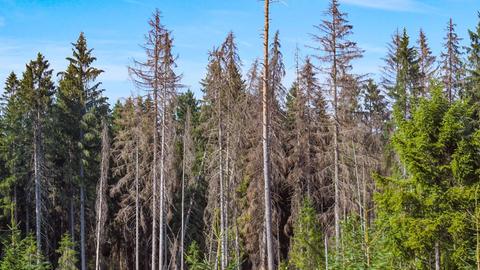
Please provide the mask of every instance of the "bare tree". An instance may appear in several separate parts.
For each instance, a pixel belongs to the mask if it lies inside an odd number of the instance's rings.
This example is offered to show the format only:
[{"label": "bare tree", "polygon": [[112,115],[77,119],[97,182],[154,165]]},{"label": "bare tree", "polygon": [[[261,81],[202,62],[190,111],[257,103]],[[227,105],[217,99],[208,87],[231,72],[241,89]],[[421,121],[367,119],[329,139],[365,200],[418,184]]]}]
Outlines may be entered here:
[{"label": "bare tree", "polygon": [[274,263],[273,240],[272,229],[272,211],[270,185],[270,164],[269,141],[269,110],[268,112],[269,104],[269,54],[269,14],[270,0],[264,0],[264,14],[265,18],[264,29],[264,62],[262,104],[262,124],[263,160],[264,194],[264,216],[266,240],[267,260],[268,269],[272,270],[275,268]]},{"label": "bare tree", "polygon": [[328,67],[321,69],[327,73],[328,79],[327,83],[333,97],[332,104],[333,116],[333,127],[334,171],[335,204],[334,209],[335,233],[336,249],[339,250],[340,246],[340,181],[340,165],[341,159],[339,151],[340,138],[339,97],[342,93],[342,90],[346,88],[349,77],[348,73],[351,68],[351,61],[362,56],[362,51],[356,46],[358,45],[354,42],[347,39],[352,33],[353,26],[349,24],[346,18],[347,14],[340,11],[338,0],[331,0],[330,5],[326,13],[328,18],[323,20],[321,24],[315,27],[322,33],[319,35],[314,35],[314,40],[319,43],[317,49],[324,54],[316,57],[321,61],[329,65]]},{"label": "bare tree", "polygon": [[106,192],[108,177],[109,167],[110,151],[109,128],[105,119],[102,119],[102,145],[100,173],[100,180],[97,188],[97,192],[96,209],[97,214],[96,221],[97,219],[96,230],[96,245],[95,270],[101,270],[101,245],[103,244],[103,240],[105,232],[105,227],[107,212]]},{"label": "bare tree", "polygon": [[[134,61],[134,67],[129,67],[129,72],[138,86],[147,90],[153,92],[154,114],[152,126],[153,126],[153,149],[152,180],[153,185],[152,204],[152,241],[151,268],[156,270],[157,254],[160,270],[163,266],[164,232],[164,202],[165,196],[164,192],[165,188],[164,177],[165,145],[166,123],[166,109],[168,105],[169,92],[175,85],[176,76],[172,76],[172,72],[171,68],[174,63],[174,59],[171,54],[171,40],[168,32],[160,22],[160,11],[156,10],[149,22],[150,29],[146,37],[144,48],[147,58],[144,62]],[[159,154],[158,143],[159,129],[161,129],[161,135],[160,152]],[[158,176],[157,168],[159,165],[160,169],[160,180]],[[160,238],[157,252],[157,234]],[[160,223],[157,227],[158,211],[159,213]],[[157,164],[159,158],[161,164]]]}]

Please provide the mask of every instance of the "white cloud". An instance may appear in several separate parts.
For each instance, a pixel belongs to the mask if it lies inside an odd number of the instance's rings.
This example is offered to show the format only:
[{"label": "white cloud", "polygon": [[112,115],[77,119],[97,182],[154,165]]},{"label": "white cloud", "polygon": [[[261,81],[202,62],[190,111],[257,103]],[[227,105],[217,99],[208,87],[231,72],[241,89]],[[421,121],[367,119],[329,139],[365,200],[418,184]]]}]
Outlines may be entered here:
[{"label": "white cloud", "polygon": [[388,10],[394,11],[419,12],[425,12],[432,9],[432,7],[426,4],[420,2],[416,0],[339,0],[343,3],[358,6],[369,8]]}]

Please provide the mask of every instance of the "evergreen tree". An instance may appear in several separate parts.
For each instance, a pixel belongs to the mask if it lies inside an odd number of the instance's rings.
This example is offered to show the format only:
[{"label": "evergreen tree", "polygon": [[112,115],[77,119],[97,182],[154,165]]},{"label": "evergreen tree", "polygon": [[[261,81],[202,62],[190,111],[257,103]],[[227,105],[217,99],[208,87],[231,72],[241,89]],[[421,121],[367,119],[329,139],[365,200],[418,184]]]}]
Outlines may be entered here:
[{"label": "evergreen tree", "polygon": [[60,245],[57,251],[59,255],[57,270],[78,270],[77,266],[78,260],[78,255],[76,250],[75,249],[75,243],[71,240],[70,235],[66,233],[67,234],[64,234],[60,242]]},{"label": "evergreen tree", "polygon": [[466,97],[471,98],[475,102],[480,101],[480,11],[478,15],[479,22],[474,30],[469,30],[470,45],[467,47],[468,61],[467,70],[468,68],[467,82]]},{"label": "evergreen tree", "polygon": [[[68,146],[65,150],[72,157],[65,157],[71,169],[66,171],[72,175],[66,175],[67,179],[78,179],[73,183],[68,183],[71,189],[70,193],[73,197],[77,186],[80,190],[79,198],[80,204],[80,262],[82,270],[86,270],[87,260],[86,256],[87,226],[87,221],[91,220],[86,216],[86,211],[93,206],[93,199],[87,199],[95,196],[88,196],[96,188],[96,184],[99,174],[99,167],[101,119],[107,115],[108,109],[107,100],[102,94],[104,90],[100,88],[101,83],[96,81],[98,77],[103,71],[91,65],[97,60],[92,54],[92,49],[88,49],[86,38],[81,32],[76,42],[72,44],[72,56],[67,58],[69,65],[65,72],[60,73],[61,80],[57,98],[60,118],[64,124],[59,127],[63,129],[63,138]],[[74,220],[71,220],[71,227],[75,227]],[[72,236],[75,229],[71,229]],[[74,212],[69,214],[74,216]]]},{"label": "evergreen tree", "polygon": [[322,269],[325,267],[324,262],[323,239],[320,225],[317,220],[316,211],[310,199],[305,199],[301,208],[297,219],[295,222],[291,248],[289,256],[290,258],[290,264],[296,269],[301,270]]},{"label": "evergreen tree", "polygon": [[398,115],[404,118],[409,118],[411,112],[416,105],[419,99],[422,95],[419,83],[420,72],[419,69],[419,61],[418,54],[414,47],[410,46],[409,37],[405,28],[402,35],[398,37],[398,46],[396,49],[395,54],[389,57],[394,57],[387,60],[392,63],[396,66],[396,79],[393,85],[388,88],[388,93],[394,102],[394,107],[398,113]]},{"label": "evergreen tree", "polygon": [[31,122],[32,133],[31,146],[31,150],[33,158],[33,163],[32,167],[35,191],[35,215],[36,245],[38,254],[41,254],[43,245],[42,236],[44,234],[42,227],[46,224],[43,218],[45,211],[46,195],[43,190],[48,190],[46,180],[48,176],[46,170],[48,161],[45,158],[45,150],[46,138],[49,122],[51,118],[52,95],[54,94],[54,85],[51,77],[53,72],[49,67],[48,61],[39,53],[36,60],[32,60],[26,67],[26,70],[23,75],[20,94],[25,102],[27,109],[26,114]]},{"label": "evergreen tree", "polygon": [[419,70],[419,83],[421,88],[420,93],[421,96],[427,96],[429,93],[429,89],[431,80],[434,79],[436,70],[435,64],[436,60],[435,56],[433,56],[426,37],[424,30],[420,29],[418,41],[417,40],[418,48],[418,54],[419,60],[418,58]]},{"label": "evergreen tree", "polygon": [[459,93],[460,88],[463,78],[463,65],[461,57],[460,46],[460,42],[462,39],[458,37],[457,33],[455,31],[456,23],[455,25],[450,17],[446,30],[446,36],[444,39],[444,43],[443,45],[444,49],[441,55],[441,67],[442,81],[445,85],[446,96],[451,104],[457,97],[462,96],[462,93]]},{"label": "evergreen tree", "polygon": [[477,226],[475,220],[469,213],[475,213],[477,196],[477,172],[474,168],[478,166],[479,158],[472,153],[477,149],[477,138],[476,123],[474,119],[474,110],[463,99],[450,106],[447,99],[443,97],[440,87],[436,86],[431,100],[421,100],[418,108],[414,110],[411,119],[401,121],[393,137],[393,144],[408,172],[404,177],[379,178],[380,192],[376,201],[379,208],[378,220],[382,225],[393,244],[392,254],[399,254],[405,261],[404,267],[420,269],[443,268],[454,269],[473,265],[477,259],[474,254],[476,234],[467,233]]},{"label": "evergreen tree", "polygon": [[29,236],[21,240],[20,232],[14,224],[10,231],[10,239],[4,242],[5,250],[2,257],[0,261],[0,270],[50,270],[50,265],[42,256],[37,253],[37,248],[33,237]]}]

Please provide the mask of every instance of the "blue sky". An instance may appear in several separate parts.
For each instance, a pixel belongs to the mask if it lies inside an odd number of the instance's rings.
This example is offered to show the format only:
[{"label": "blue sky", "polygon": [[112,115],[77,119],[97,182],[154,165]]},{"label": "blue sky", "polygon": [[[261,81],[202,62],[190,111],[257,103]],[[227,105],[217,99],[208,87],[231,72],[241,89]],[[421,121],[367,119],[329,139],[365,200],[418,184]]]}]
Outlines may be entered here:
[{"label": "blue sky", "polygon": [[[235,32],[244,72],[248,69],[254,59],[261,56],[262,2],[258,0],[131,0],[44,0],[28,1],[0,0],[0,83],[4,81],[10,71],[21,73],[26,62],[35,57],[37,52],[43,52],[57,73],[67,66],[65,58],[71,54],[71,42],[75,41],[81,31],[85,32],[89,44],[98,60],[96,65],[106,71],[100,78],[111,102],[137,92],[129,79],[126,68],[134,59],[142,59],[143,53],[140,47],[147,29],[147,21],[156,7],[163,13],[163,22],[173,33],[175,40],[175,52],[178,56],[178,72],[184,75],[182,83],[200,96],[199,82],[204,75],[210,49],[221,43],[229,31]],[[364,58],[355,63],[355,72],[379,74],[386,51],[386,45],[395,29],[406,27],[413,40],[416,40],[420,28],[424,28],[435,55],[440,53],[447,21],[451,16],[457,25],[457,31],[467,44],[467,29],[473,29],[478,22],[477,13],[480,8],[480,0],[340,0],[343,10],[348,12],[350,21],[354,26],[353,38],[365,52]],[[315,30],[313,26],[319,23],[328,4],[328,0],[280,0],[272,6],[272,30],[279,29],[287,73],[284,84],[289,85],[294,75],[294,49],[299,46],[302,57],[316,52],[308,47],[313,45],[311,35]]]}]

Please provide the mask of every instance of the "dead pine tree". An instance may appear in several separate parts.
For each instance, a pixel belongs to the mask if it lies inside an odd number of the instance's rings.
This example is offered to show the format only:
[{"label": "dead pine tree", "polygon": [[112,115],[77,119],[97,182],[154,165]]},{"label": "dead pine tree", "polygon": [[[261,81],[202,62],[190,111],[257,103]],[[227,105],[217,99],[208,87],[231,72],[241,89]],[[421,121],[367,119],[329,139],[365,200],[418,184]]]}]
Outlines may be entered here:
[{"label": "dead pine tree", "polygon": [[95,270],[101,270],[101,260],[100,256],[101,252],[101,246],[103,243],[103,239],[105,231],[105,227],[107,212],[106,214],[107,209],[106,192],[108,177],[110,154],[110,149],[109,128],[105,119],[102,119],[102,131],[101,138],[102,142],[100,174],[100,179],[97,190],[96,210],[97,214],[96,221],[97,221],[96,228],[96,249]]},{"label": "dead pine tree", "polygon": [[264,189],[264,221],[265,225],[267,260],[268,270],[274,270],[274,265],[273,238],[272,231],[272,208],[270,186],[270,166],[269,139],[269,113],[268,109],[269,105],[269,88],[268,90],[269,82],[269,14],[270,0],[264,0],[264,15],[265,19],[264,26],[264,65],[262,95],[262,133],[263,155],[263,167]]},{"label": "dead pine tree", "polygon": [[314,41],[318,43],[317,49],[322,54],[316,57],[327,66],[321,68],[327,76],[327,84],[330,89],[330,93],[332,97],[333,142],[334,158],[334,203],[335,201],[334,210],[335,238],[336,248],[339,252],[340,244],[340,186],[341,182],[340,177],[340,165],[341,159],[339,151],[340,137],[340,123],[338,115],[339,109],[339,97],[344,87],[345,81],[348,77],[348,73],[351,68],[351,61],[362,56],[362,51],[358,48],[356,43],[347,39],[352,33],[353,26],[349,24],[346,18],[347,14],[339,11],[339,0],[331,0],[329,7],[326,13],[327,18],[323,20],[320,25],[316,26],[320,33],[313,35]]},{"label": "dead pine tree", "polygon": [[191,111],[189,107],[186,112],[184,129],[183,136],[183,143],[182,174],[181,215],[180,250],[180,269],[183,270],[185,269],[184,263],[185,245],[186,222],[185,211],[185,190],[188,184],[189,180],[192,175],[192,169],[194,161],[194,146],[191,131],[192,133],[191,120]]},{"label": "dead pine tree", "polygon": [[165,28],[160,22],[161,15],[159,10],[156,10],[149,21],[150,29],[145,37],[145,44],[143,45],[146,55],[146,60],[142,62],[135,60],[133,67],[129,67],[129,72],[137,86],[153,93],[153,131],[153,144],[152,183],[153,188],[152,199],[152,209],[151,264],[151,270],[156,269],[157,257],[158,253],[157,248],[157,211],[157,199],[159,198],[158,189],[158,177],[157,173],[158,159],[158,142],[159,120],[159,90],[161,82],[161,56],[163,51],[162,40],[165,33]]},{"label": "dead pine tree", "polygon": [[167,208],[169,201],[168,195],[170,182],[167,181],[166,177],[171,175],[172,167],[168,160],[172,160],[172,146],[174,143],[173,133],[174,135],[172,116],[173,112],[172,110],[176,97],[177,90],[180,86],[179,82],[181,77],[176,74],[174,70],[176,57],[174,57],[172,52],[173,46],[173,39],[170,32],[165,30],[161,43],[162,52],[160,60],[160,76],[161,85],[160,89],[161,93],[160,97],[161,105],[160,111],[161,115],[161,130],[160,161],[160,194],[159,211],[160,215],[159,232],[159,268],[160,270],[167,266],[167,253],[168,249],[167,228],[168,226],[165,213],[169,212]]}]

